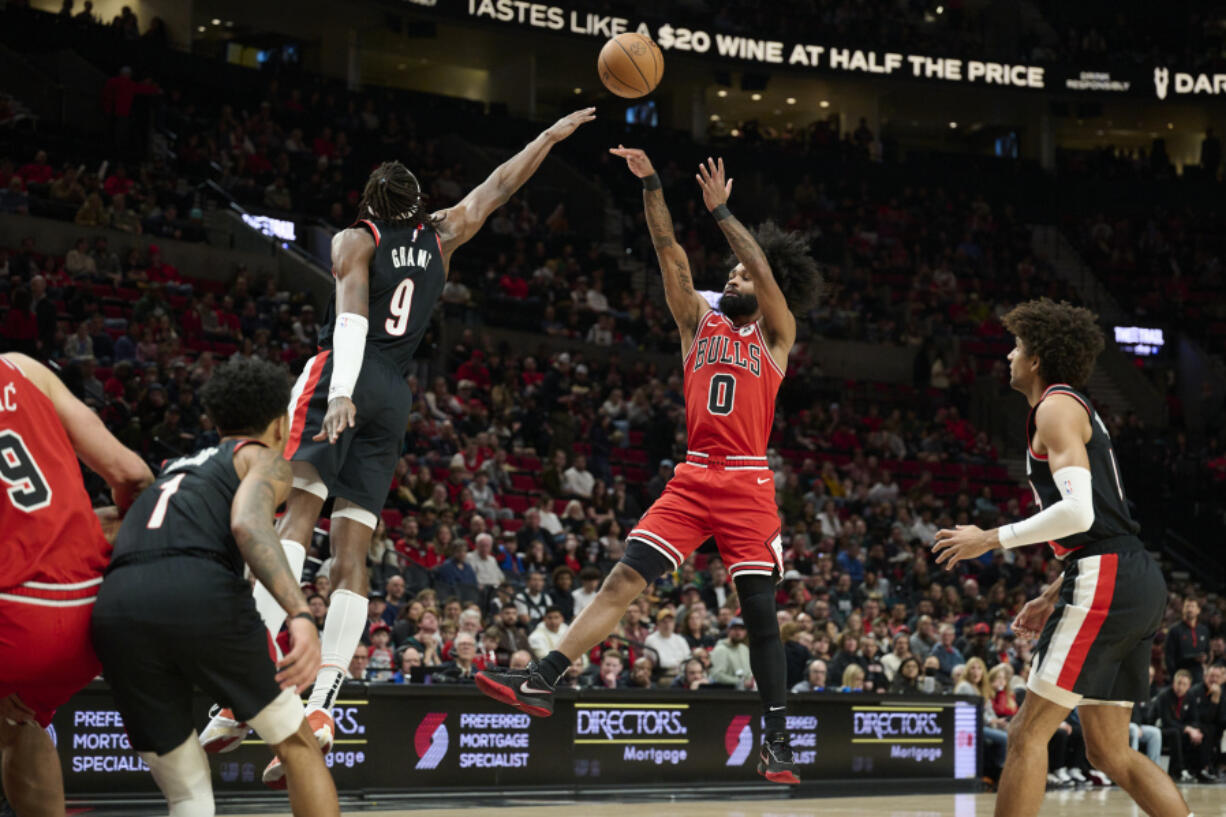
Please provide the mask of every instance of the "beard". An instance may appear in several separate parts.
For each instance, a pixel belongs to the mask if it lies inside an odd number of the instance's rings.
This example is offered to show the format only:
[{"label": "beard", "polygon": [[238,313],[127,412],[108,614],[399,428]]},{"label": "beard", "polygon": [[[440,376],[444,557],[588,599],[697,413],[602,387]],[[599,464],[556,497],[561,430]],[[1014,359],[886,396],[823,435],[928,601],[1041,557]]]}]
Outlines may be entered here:
[{"label": "beard", "polygon": [[723,294],[719,300],[718,305],[719,310],[728,317],[733,319],[749,317],[758,311],[758,302],[756,296],[752,294],[740,295]]}]

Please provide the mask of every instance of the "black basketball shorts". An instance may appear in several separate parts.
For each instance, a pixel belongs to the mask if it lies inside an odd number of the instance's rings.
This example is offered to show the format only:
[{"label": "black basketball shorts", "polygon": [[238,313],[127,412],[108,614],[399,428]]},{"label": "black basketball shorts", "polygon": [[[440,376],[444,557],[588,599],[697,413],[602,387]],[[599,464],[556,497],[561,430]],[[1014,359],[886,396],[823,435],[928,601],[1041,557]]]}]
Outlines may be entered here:
[{"label": "black basketball shorts", "polygon": [[286,459],[311,463],[331,496],[345,499],[378,516],[384,505],[401,451],[412,405],[412,395],[405,378],[390,364],[368,348],[352,398],[356,408],[355,426],[344,430],[335,443],[311,439],[321,431],[328,404],[328,394],[332,371],[333,355],[330,350],[322,350],[308,362],[294,387],[291,397],[291,429],[285,452]]},{"label": "black basketball shorts", "polygon": [[266,627],[257,611],[249,583],[211,560],[187,556],[175,556],[117,568],[106,575],[95,604],[91,627],[92,639],[134,750],[166,754],[189,738],[197,726],[193,717],[193,686],[200,688],[222,706],[231,708],[239,722],[254,717],[280,695]]},{"label": "black basketball shorts", "polygon": [[1059,600],[1041,635],[1032,664],[1028,689],[1047,699],[1066,707],[1107,703],[1129,705],[1148,696],[1151,647],[1166,605],[1166,586],[1158,564],[1142,549],[1069,559],[1066,565]]}]

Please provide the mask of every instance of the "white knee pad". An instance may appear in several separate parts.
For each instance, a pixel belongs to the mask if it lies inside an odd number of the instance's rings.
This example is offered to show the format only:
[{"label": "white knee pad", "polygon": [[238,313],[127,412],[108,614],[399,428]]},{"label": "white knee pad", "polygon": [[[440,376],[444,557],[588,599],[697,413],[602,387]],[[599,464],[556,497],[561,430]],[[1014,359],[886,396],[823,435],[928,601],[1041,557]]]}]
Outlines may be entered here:
[{"label": "white knee pad", "polygon": [[301,700],[293,690],[283,690],[279,696],[247,722],[269,746],[275,746],[283,742],[297,732],[304,718],[304,708]]},{"label": "white knee pad", "polygon": [[312,464],[302,461],[291,461],[291,467],[293,478],[293,487],[300,490],[306,491],[325,501],[328,497],[328,489],[321,479],[317,470]]},{"label": "white knee pad", "polygon": [[170,817],[214,817],[215,811],[210,770],[206,756],[199,742],[197,733],[193,731],[190,737],[182,744],[167,754],[159,756],[152,752],[140,752],[140,756],[150,768],[155,781],[168,801]]},{"label": "white knee pad", "polygon": [[375,514],[347,500],[339,498],[335,501],[332,520],[343,519],[348,519],[369,528],[373,532],[377,526],[377,518]]}]

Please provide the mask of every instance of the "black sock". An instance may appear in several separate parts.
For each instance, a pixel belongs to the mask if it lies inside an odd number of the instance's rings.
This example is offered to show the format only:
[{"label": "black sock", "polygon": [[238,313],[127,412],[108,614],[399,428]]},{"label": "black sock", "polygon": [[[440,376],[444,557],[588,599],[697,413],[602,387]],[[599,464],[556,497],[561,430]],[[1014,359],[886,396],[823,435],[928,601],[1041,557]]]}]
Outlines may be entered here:
[{"label": "black sock", "polygon": [[741,601],[741,614],[748,630],[751,669],[762,701],[766,737],[786,730],[786,657],[779,633],[773,583],[770,577],[749,575],[735,579],[738,597]]},{"label": "black sock", "polygon": [[571,666],[571,660],[557,650],[553,650],[537,664],[537,671],[544,681],[551,687],[556,686],[558,678],[562,676]]}]

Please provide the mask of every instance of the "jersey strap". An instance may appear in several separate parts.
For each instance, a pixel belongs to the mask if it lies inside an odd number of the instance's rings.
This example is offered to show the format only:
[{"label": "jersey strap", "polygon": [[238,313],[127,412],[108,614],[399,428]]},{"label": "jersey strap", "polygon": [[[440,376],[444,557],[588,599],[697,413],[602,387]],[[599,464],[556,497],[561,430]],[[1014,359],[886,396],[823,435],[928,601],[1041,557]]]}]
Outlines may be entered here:
[{"label": "jersey strap", "polygon": [[1072,387],[1066,384],[1053,384],[1047,388],[1040,399],[1040,402],[1044,399],[1053,394],[1063,394],[1072,398],[1082,405],[1090,416],[1093,417],[1093,409],[1080,394],[1075,391]]},{"label": "jersey strap", "polygon": [[378,248],[381,242],[381,233],[373,221],[365,219],[361,219],[353,223],[352,227],[364,226],[369,230],[376,243],[376,248]]}]

